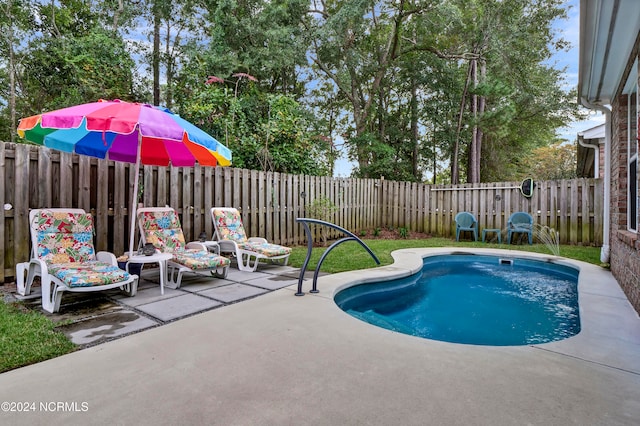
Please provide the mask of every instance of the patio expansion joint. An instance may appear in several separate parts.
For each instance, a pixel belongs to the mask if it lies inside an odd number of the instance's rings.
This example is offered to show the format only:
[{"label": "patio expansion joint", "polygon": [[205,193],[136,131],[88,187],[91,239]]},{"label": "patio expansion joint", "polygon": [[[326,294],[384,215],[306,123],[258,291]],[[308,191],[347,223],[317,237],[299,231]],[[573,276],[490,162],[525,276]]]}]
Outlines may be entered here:
[{"label": "patio expansion joint", "polygon": [[[181,292],[169,298],[174,298],[191,294],[209,300],[214,301],[221,304],[212,307],[206,308],[175,318],[168,320],[164,320],[138,309],[138,306],[144,306],[158,302],[159,301],[149,302],[141,305],[131,306],[124,303],[119,299],[108,296],[104,296],[109,300],[115,303],[124,309],[132,311],[139,315],[158,323],[156,326],[164,325],[202,313],[221,308],[225,306],[231,305],[257,297],[277,290],[275,290],[254,286],[251,287],[267,290],[266,292],[253,295],[241,299],[230,301],[225,301],[194,291],[190,291],[180,288],[174,290]],[[232,281],[231,283],[220,287],[224,287],[229,285],[236,284],[249,285],[245,283]],[[134,334],[140,331],[129,333]]]},{"label": "patio expansion joint", "polygon": [[191,294],[196,294],[200,296],[223,304],[222,306],[218,306],[218,308],[223,306],[235,304],[239,302],[245,301],[279,290],[287,288],[286,287],[275,289],[260,286],[246,282],[239,281],[227,280],[231,283],[215,288],[221,288],[233,285],[238,285],[238,284],[249,287],[255,288],[266,291],[261,293],[251,295],[240,299],[229,301],[224,301],[220,299],[216,299],[215,297],[203,294],[201,294],[202,290],[198,292],[194,292]]},{"label": "patio expansion joint", "polygon": [[[217,299],[211,298],[213,300],[223,303],[223,305],[217,307],[219,308],[225,306],[232,305],[241,302],[249,300],[266,294],[276,290],[269,290],[269,291],[262,293],[255,294],[244,298],[235,300],[228,302],[223,302]],[[208,296],[204,296],[202,297],[206,297]]]},{"label": "patio expansion joint", "polygon": [[[135,306],[131,306],[124,303],[120,301],[120,299],[115,298],[107,296],[108,299],[116,304],[122,308],[133,312],[141,316],[156,322],[160,325],[163,325],[169,322],[161,320],[161,319],[148,314],[145,312],[140,310]],[[135,332],[131,333],[135,335]]]},{"label": "patio expansion joint", "polygon": [[[268,293],[276,290],[255,285],[249,284],[247,282],[228,280],[226,280],[230,283],[218,286],[211,289],[192,290],[180,288],[175,290],[181,291],[187,294],[191,294],[195,295],[211,300],[225,304],[231,304],[242,301],[247,300],[254,297]],[[227,287],[239,284],[245,286],[266,290],[266,292],[253,295],[240,299],[232,301],[225,301],[202,293],[213,289],[218,289]]]},{"label": "patio expansion joint", "polygon": [[[624,293],[616,294],[603,294],[593,290],[591,291],[590,292],[587,288],[586,290],[580,290],[580,293],[587,295],[604,298],[605,299],[623,301],[627,301],[628,303],[628,299]],[[629,304],[631,306],[630,301]]]},{"label": "patio expansion joint", "polygon": [[267,290],[267,292],[271,292],[276,290],[270,288],[261,286],[257,284],[252,284],[249,282],[235,282],[236,284],[240,284],[255,288],[257,288],[263,290]]},{"label": "patio expansion joint", "polygon": [[[186,293],[189,294],[195,295],[206,299],[214,301],[223,304],[215,307],[213,308],[218,308],[231,303],[227,302],[226,302],[220,299],[216,299],[216,298],[202,293],[202,292],[207,290],[204,290],[194,291],[178,289],[179,290],[181,290]],[[230,282],[230,284],[227,284],[220,286],[214,288],[222,288],[227,287],[234,284],[238,284],[235,282]],[[246,299],[241,299],[244,300]]]},{"label": "patio expansion joint", "polygon": [[597,365],[614,370],[622,372],[631,374],[636,376],[640,376],[640,371],[635,371],[618,367],[603,363],[568,354],[554,350],[547,349],[539,346],[534,345],[530,345],[530,347],[536,349],[550,353],[552,353],[560,356],[582,361],[586,363]]}]

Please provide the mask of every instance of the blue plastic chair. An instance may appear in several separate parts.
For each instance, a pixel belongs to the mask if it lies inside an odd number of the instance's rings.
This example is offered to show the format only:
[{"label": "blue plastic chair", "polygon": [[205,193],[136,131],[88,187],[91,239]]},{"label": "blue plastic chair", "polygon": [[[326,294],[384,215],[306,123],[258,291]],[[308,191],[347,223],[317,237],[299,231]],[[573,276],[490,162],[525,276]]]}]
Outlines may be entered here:
[{"label": "blue plastic chair", "polygon": [[466,212],[460,212],[455,216],[456,228],[456,241],[459,241],[459,236],[461,231],[468,231],[473,232],[474,240],[477,241],[478,239],[478,224],[476,219],[472,213]]},{"label": "blue plastic chair", "polygon": [[514,212],[510,217],[507,224],[508,233],[507,238],[507,243],[511,244],[512,235],[518,233],[524,234],[528,234],[528,241],[531,246],[533,239],[533,217],[529,214],[525,212]]}]

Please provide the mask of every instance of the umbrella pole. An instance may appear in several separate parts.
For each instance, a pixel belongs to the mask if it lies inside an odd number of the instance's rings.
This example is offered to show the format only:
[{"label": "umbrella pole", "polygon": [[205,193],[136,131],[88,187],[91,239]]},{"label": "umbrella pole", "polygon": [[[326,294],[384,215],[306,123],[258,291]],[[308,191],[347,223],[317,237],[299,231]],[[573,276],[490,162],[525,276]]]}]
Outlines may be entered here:
[{"label": "umbrella pole", "polygon": [[134,183],[134,188],[132,196],[131,220],[130,229],[129,257],[134,254],[134,244],[136,217],[137,214],[136,211],[138,200],[139,174],[142,136],[138,128],[138,141],[136,161]]}]

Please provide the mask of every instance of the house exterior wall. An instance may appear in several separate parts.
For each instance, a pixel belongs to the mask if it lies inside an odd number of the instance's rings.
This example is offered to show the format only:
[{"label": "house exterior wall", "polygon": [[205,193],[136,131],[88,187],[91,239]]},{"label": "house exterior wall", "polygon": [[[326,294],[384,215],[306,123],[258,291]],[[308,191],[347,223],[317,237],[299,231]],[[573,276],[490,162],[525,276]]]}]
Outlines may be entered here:
[{"label": "house exterior wall", "polygon": [[605,166],[604,162],[605,156],[605,141],[604,139],[600,139],[598,144],[599,148],[599,169],[598,178],[604,178],[604,174]]},{"label": "house exterior wall", "polygon": [[[628,123],[627,113],[628,97],[619,92],[612,105],[611,175],[610,202],[610,264],[612,273],[621,286],[627,297],[636,310],[640,314],[640,240],[637,232],[628,231],[627,220],[628,159],[627,128]],[[638,50],[637,44],[633,55],[629,60],[632,65]],[[631,70],[629,65],[626,69],[637,74],[637,70]],[[627,80],[627,72],[623,80]]]}]

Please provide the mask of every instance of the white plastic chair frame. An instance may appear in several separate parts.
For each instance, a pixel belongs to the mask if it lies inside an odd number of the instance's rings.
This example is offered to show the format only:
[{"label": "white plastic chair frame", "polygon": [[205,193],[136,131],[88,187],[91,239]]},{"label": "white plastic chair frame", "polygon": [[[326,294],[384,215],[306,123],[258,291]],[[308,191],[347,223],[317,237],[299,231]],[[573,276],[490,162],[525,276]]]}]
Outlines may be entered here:
[{"label": "white plastic chair frame", "polygon": [[[131,274],[128,280],[104,285],[83,287],[70,287],[60,279],[49,273],[47,263],[37,256],[37,235],[35,231],[35,221],[42,211],[46,211],[76,214],[87,214],[83,209],[59,208],[50,208],[48,209],[35,209],[30,211],[29,218],[31,241],[31,258],[29,262],[23,262],[16,265],[16,283],[18,295],[27,296],[31,295],[33,282],[36,276],[40,276],[41,286],[42,308],[50,313],[59,312],[63,292],[90,292],[107,290],[119,287],[127,296],[136,296],[139,276]],[[114,266],[118,266],[115,255],[105,251],[95,252],[95,260],[103,262]]]},{"label": "white plastic chair frame", "polygon": [[[287,265],[290,253],[282,255],[268,256],[258,252],[243,249],[239,247],[236,241],[224,239],[219,231],[216,218],[214,211],[217,210],[224,212],[231,212],[241,217],[237,209],[228,207],[214,207],[209,211],[214,225],[214,239],[219,244],[221,254],[229,254],[236,258],[238,269],[241,271],[255,272],[261,259],[268,260],[272,263],[283,266]],[[269,244],[267,239],[260,237],[248,237],[240,218],[241,225],[247,237],[247,242],[264,243]]]},{"label": "white plastic chair frame", "polygon": [[[227,277],[228,271],[230,264],[215,268],[206,268],[194,270],[172,259],[167,261],[167,274],[166,287],[174,289],[180,288],[184,273],[193,273],[205,276],[202,272],[208,272],[214,277],[223,279]],[[177,216],[177,212],[172,207],[142,207],[137,210],[139,230],[140,232],[140,246],[146,244],[145,231],[143,227],[142,214],[149,212],[172,212]],[[185,249],[195,249],[219,255],[219,249],[216,242],[209,241],[205,243],[194,241],[185,243]],[[165,251],[165,253],[171,253],[171,251]],[[161,251],[156,248],[157,253]]]}]

